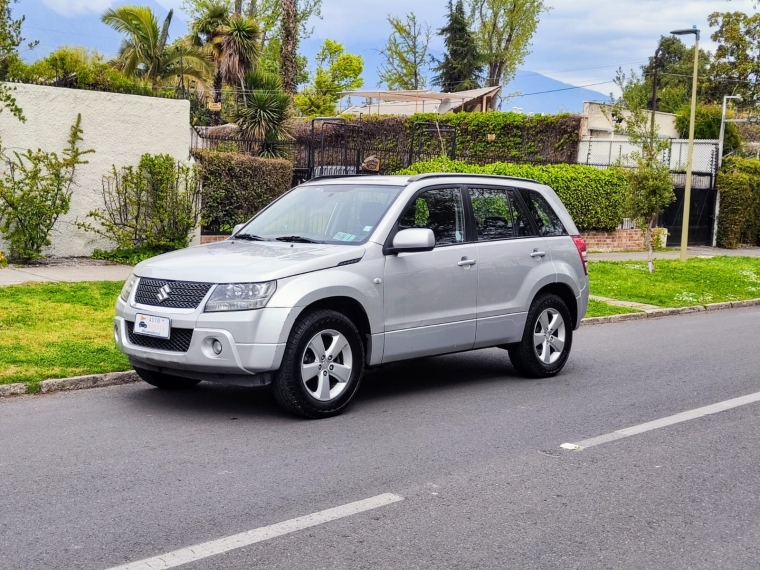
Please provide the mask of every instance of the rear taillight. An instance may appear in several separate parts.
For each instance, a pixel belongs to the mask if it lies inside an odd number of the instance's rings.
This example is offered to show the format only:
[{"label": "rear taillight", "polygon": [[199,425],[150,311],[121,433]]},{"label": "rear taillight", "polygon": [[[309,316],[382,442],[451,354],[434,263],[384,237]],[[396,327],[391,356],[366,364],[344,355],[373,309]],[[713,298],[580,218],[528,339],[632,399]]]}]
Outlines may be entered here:
[{"label": "rear taillight", "polygon": [[585,275],[588,275],[588,259],[587,248],[584,239],[580,236],[571,236],[574,242],[581,259],[583,266]]}]

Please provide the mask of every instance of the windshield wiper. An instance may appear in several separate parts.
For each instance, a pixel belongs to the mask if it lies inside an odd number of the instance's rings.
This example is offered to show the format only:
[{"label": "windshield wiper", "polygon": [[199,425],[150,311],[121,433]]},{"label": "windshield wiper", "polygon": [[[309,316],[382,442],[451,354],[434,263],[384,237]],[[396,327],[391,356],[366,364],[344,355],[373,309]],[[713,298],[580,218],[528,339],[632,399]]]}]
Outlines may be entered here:
[{"label": "windshield wiper", "polygon": [[305,237],[299,236],[282,236],[275,238],[278,241],[290,242],[305,243],[312,243],[316,244],[325,243],[320,241]]},{"label": "windshield wiper", "polygon": [[266,238],[264,238],[260,236],[248,234],[238,234],[233,236],[231,236],[235,239],[247,240],[252,241],[271,241]]}]

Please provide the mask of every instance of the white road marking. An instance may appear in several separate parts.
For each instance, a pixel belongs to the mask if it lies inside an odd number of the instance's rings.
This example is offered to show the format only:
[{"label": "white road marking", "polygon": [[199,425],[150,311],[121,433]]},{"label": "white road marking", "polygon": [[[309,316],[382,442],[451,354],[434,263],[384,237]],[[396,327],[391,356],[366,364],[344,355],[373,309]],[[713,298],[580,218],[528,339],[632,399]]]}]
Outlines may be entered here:
[{"label": "white road marking", "polygon": [[114,567],[108,570],[156,570],[172,568],[253,544],[370,510],[389,505],[405,498],[391,493],[386,493],[380,495],[267,526],[170,552],[162,555]]},{"label": "white road marking", "polygon": [[659,419],[623,429],[607,434],[587,439],[574,443],[563,443],[560,448],[576,451],[628,437],[708,415],[715,414],[730,409],[760,401],[760,392],[732,399]]}]

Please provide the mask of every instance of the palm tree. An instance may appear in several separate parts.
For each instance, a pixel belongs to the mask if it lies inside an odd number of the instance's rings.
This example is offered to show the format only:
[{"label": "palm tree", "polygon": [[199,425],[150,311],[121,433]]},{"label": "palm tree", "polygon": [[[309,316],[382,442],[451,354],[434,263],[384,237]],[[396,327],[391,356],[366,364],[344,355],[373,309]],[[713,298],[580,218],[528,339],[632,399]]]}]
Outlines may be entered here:
[{"label": "palm tree", "polygon": [[101,18],[104,23],[127,36],[122,41],[114,66],[126,75],[140,78],[151,82],[154,87],[164,84],[181,74],[202,81],[210,69],[208,57],[197,47],[180,43],[168,44],[168,33],[173,13],[171,9],[160,28],[156,16],[149,7],[125,5],[105,12]]},{"label": "palm tree", "polygon": [[291,136],[286,122],[289,116],[289,96],[283,91],[280,78],[274,74],[254,70],[247,73],[244,79],[244,106],[238,113],[237,123],[244,138],[250,141],[264,141],[255,150],[261,156],[278,157],[284,155],[284,148],[276,143]]},{"label": "palm tree", "polygon": [[[256,22],[238,14],[230,15],[228,5],[217,0],[204,0],[200,3],[203,9],[200,17],[192,24],[192,40],[194,44],[207,50],[215,65],[215,71],[213,85],[215,102],[221,102],[222,88],[225,83],[235,88],[244,88],[244,77],[254,66],[260,55],[261,49],[259,38],[261,30]],[[221,112],[215,112],[212,117],[215,125],[221,123]]]},{"label": "palm tree", "polygon": [[228,23],[221,27],[218,38],[223,56],[221,63],[221,72],[225,82],[231,85],[239,85],[244,89],[244,78],[247,73],[252,70],[261,53],[261,45],[258,40],[260,29],[257,23],[253,20],[236,15],[229,19]]}]

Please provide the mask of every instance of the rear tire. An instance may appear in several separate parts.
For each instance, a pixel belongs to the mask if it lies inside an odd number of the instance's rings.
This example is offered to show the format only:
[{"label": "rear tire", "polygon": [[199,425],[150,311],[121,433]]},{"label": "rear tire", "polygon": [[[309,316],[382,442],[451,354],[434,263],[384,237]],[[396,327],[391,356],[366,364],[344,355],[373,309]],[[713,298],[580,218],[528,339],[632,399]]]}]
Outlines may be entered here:
[{"label": "rear tire", "polygon": [[285,409],[295,414],[312,419],[325,418],[339,414],[349,405],[359,387],[364,373],[365,359],[364,345],[357,329],[350,319],[341,313],[331,310],[318,310],[302,317],[295,323],[288,340],[280,369],[275,374],[273,381],[273,392],[276,400]]},{"label": "rear tire", "polygon": [[573,330],[571,317],[568,308],[561,298],[552,294],[543,294],[536,298],[530,308],[521,342],[507,348],[512,365],[520,374],[535,378],[551,377],[559,373],[566,364],[572,346]]},{"label": "rear tire", "polygon": [[189,389],[197,385],[201,380],[190,379],[173,376],[162,373],[136,367],[133,367],[135,371],[142,380],[151,385],[164,390],[180,390]]}]

